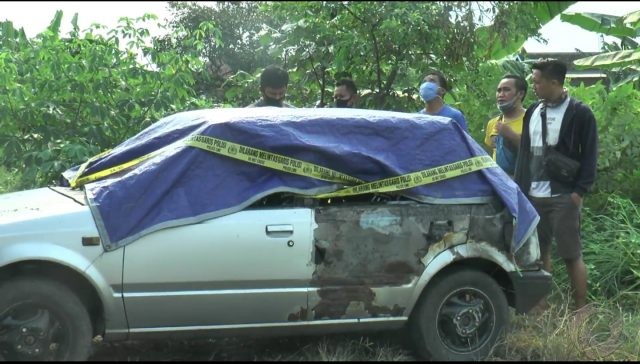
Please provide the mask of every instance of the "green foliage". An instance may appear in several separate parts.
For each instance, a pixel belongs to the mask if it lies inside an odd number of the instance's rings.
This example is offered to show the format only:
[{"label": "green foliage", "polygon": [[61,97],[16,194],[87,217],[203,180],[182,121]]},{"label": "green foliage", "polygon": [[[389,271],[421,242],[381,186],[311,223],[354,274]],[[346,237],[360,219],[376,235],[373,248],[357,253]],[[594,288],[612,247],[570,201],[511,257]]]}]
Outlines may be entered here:
[{"label": "green foliage", "polygon": [[[109,30],[106,36],[97,34],[103,27],[96,25],[80,33],[75,15],[73,29],[67,37],[61,37],[59,31],[62,13],[58,13],[46,30],[31,40],[6,21],[0,27],[0,145],[4,150],[0,162],[11,170],[20,169],[24,186],[48,184],[63,170],[121,142],[164,115],[191,108],[216,105],[224,107],[245,106],[258,98],[258,78],[264,64],[282,63],[290,74],[289,101],[299,106],[312,106],[319,100],[329,104],[334,80],[346,74],[354,77],[361,91],[360,107],[413,112],[422,107],[416,89],[426,70],[433,68],[444,70],[452,87],[444,100],[465,112],[471,135],[481,143],[486,122],[495,115],[495,86],[504,73],[530,74],[528,66],[507,57],[498,61],[485,59],[498,53],[486,51],[497,43],[508,49],[509,31],[518,28],[521,34],[530,34],[569,4],[442,2],[422,3],[398,2],[362,3],[355,2],[223,3],[212,7],[177,2],[170,5],[176,17],[171,23],[172,32],[149,46],[148,30],[136,23],[152,20],[152,15],[133,20],[124,18],[117,28]],[[590,105],[596,115],[600,131],[599,190],[623,193],[635,200],[640,199],[640,170],[634,165],[640,151],[631,141],[638,140],[638,92],[626,86],[607,92],[602,85],[575,88],[571,94]],[[635,27],[632,13],[621,24]],[[222,65],[233,67],[231,72],[221,76]],[[524,105],[534,102],[533,92],[529,92]],[[141,66],[139,52],[150,65]],[[478,27],[478,20],[491,25]],[[485,29],[494,29],[490,39]]]},{"label": "green foliage", "polygon": [[575,60],[574,63],[577,69],[594,68],[605,69],[612,80],[615,88],[620,84],[633,83],[640,79],[640,70],[638,66],[640,59],[640,47],[634,38],[640,33],[640,9],[623,16],[614,16],[605,14],[587,13],[569,13],[560,15],[562,20],[594,32],[619,38],[619,44],[606,42],[603,46],[604,53]]},{"label": "green foliage", "polygon": [[[18,190],[18,186],[17,186],[19,179],[19,174],[15,171],[11,171],[0,165],[0,193],[5,193],[12,192]],[[0,155],[2,152],[0,150]]]},{"label": "green foliage", "polygon": [[569,13],[561,14],[561,20],[579,26],[584,29],[594,32],[619,37],[635,37],[636,33],[633,27],[627,25],[623,17],[604,14],[590,13]]},{"label": "green foliage", "polygon": [[[59,31],[62,12],[58,11],[49,27],[33,39],[28,39],[8,22],[2,24],[0,38],[0,138],[0,163],[9,169],[20,169],[22,177],[21,186],[29,187],[51,183],[64,170],[83,161],[102,150],[113,147],[165,115],[191,108],[198,108],[210,105],[209,101],[196,98],[194,90],[194,72],[203,66],[197,52],[202,48],[203,40],[216,29],[204,22],[199,28],[181,33],[181,41],[194,49],[191,53],[179,54],[169,51],[159,51],[147,45],[149,38],[149,30],[136,24],[153,19],[151,14],[138,19],[123,18],[117,27],[108,31],[107,37],[97,33],[102,27],[97,24],[80,34],[76,25],[66,38],[60,36]],[[144,67],[136,57],[141,53],[152,65]],[[127,41],[126,45],[120,45],[121,40]]]},{"label": "green foliage", "polygon": [[[260,11],[260,4],[256,2],[238,1],[220,2],[204,5],[193,2],[181,2],[171,1],[168,7],[174,18],[168,24],[173,33],[156,39],[156,49],[175,52],[179,54],[195,51],[182,41],[191,35],[183,29],[195,29],[206,21],[216,25],[215,29],[204,39],[204,46],[198,53],[207,66],[195,74],[196,83],[194,91],[218,103],[243,106],[256,100],[259,96],[257,87],[253,87],[250,98],[238,89],[249,85],[244,83],[247,75],[258,74],[266,66],[274,62],[274,58],[265,50],[261,49],[265,30],[270,27],[277,27],[269,13]],[[228,80],[234,75],[234,79]]]},{"label": "green foliage", "polygon": [[[276,23],[283,23],[280,28],[268,28],[262,35],[262,49],[279,58],[290,73],[289,97],[297,106],[312,106],[319,100],[327,104],[334,81],[342,75],[351,75],[363,92],[360,107],[404,111],[415,111],[421,107],[417,94],[417,86],[428,69],[441,69],[457,85],[458,75],[466,70],[477,69],[478,65],[494,54],[485,52],[487,42],[500,45],[503,40],[513,38],[514,32],[524,39],[531,35],[536,35],[540,26],[565,8],[569,3],[547,6],[529,2],[444,2],[275,2],[262,5],[262,11],[271,15]],[[494,25],[489,32],[478,26],[479,20]],[[456,89],[449,94],[456,101]]]},{"label": "green foliage", "polygon": [[625,84],[607,92],[602,83],[587,87],[583,86],[570,89],[571,95],[589,106],[595,115],[598,127],[599,139],[598,174],[596,181],[596,190],[616,192],[635,201],[640,201],[640,166],[636,163],[640,156],[640,146],[637,142],[640,138],[640,126],[637,122],[640,118],[640,91],[633,88],[633,84]]}]

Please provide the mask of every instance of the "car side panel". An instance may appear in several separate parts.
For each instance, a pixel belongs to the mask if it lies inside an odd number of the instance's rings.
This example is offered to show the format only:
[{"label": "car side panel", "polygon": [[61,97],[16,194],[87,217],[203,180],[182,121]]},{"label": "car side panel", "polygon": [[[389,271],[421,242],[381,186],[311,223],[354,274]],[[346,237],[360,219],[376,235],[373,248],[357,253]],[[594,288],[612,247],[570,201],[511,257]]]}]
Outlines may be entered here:
[{"label": "car side panel", "polygon": [[124,300],[131,331],[156,328],[286,322],[307,309],[307,290],[313,271],[311,222],[312,209],[279,209],[247,210],[195,224],[166,229],[150,234],[125,247],[124,288]]},{"label": "car side panel", "polygon": [[486,204],[478,205],[436,205],[399,202],[383,204],[340,205],[317,208],[315,218],[318,227],[314,233],[316,249],[317,265],[309,296],[309,320],[334,320],[350,318],[408,317],[424,286],[422,279],[426,272],[432,272],[430,258],[451,247],[462,247],[477,242],[481,244],[478,252],[468,253],[472,257],[502,259],[507,267],[509,262],[504,250],[507,246],[502,229],[508,218],[500,207]]}]

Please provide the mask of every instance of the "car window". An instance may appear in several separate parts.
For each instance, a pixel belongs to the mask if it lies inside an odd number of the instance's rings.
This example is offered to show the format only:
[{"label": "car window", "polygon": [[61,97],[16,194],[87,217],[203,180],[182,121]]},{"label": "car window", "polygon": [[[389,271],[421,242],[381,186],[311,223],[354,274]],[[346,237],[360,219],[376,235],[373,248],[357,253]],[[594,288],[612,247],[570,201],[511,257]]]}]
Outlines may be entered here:
[{"label": "car window", "polygon": [[368,204],[372,205],[385,204],[392,201],[408,201],[410,200],[399,195],[389,194],[365,194],[342,197],[326,198],[318,199],[286,192],[271,194],[258,200],[248,207],[248,209],[273,208],[315,207],[336,205],[353,204]]}]

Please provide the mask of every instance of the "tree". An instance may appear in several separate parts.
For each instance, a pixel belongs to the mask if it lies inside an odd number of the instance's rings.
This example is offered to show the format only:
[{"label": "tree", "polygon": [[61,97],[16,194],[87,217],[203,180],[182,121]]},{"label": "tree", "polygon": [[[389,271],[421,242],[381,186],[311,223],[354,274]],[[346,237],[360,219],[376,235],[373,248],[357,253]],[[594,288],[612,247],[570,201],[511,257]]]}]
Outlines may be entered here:
[{"label": "tree", "polygon": [[[554,6],[529,2],[332,2],[276,2],[263,5],[264,11],[286,24],[268,34],[272,37],[265,43],[268,50],[279,55],[283,63],[289,68],[295,85],[293,94],[303,106],[312,104],[319,97],[324,100],[325,90],[338,73],[345,72],[351,74],[361,88],[370,91],[363,94],[363,106],[384,109],[404,110],[417,108],[417,87],[425,72],[431,68],[441,69],[455,82],[458,74],[478,69],[480,63],[515,52],[529,36],[537,34],[540,27],[572,3],[565,1]],[[491,25],[480,26],[481,22]]]},{"label": "tree", "polygon": [[214,24],[217,32],[205,39],[203,49],[199,52],[201,57],[206,63],[206,67],[196,76],[196,89],[199,95],[205,95],[216,102],[225,102],[225,92],[229,87],[223,87],[231,75],[242,74],[254,74],[273,62],[274,58],[260,48],[261,34],[267,27],[276,26],[268,13],[260,12],[259,3],[243,1],[215,2],[212,6],[202,5],[195,2],[183,2],[173,1],[168,4],[173,17],[168,26],[173,30],[172,34],[156,39],[156,48],[160,50],[171,50],[179,54],[194,51],[188,48],[181,40],[189,34],[179,30],[198,28],[203,22],[210,22]]},{"label": "tree", "polygon": [[[77,28],[77,15],[72,19],[73,29],[65,38],[59,34],[62,12],[58,10],[48,29],[29,40],[8,21],[0,25],[0,116],[0,162],[6,169],[22,171],[22,188],[51,183],[64,170],[104,150],[112,147],[166,115],[191,108],[200,108],[211,104],[207,100],[199,99],[194,90],[194,75],[204,66],[196,53],[211,30],[211,25],[205,23],[180,39],[195,52],[180,54],[169,51],[156,50],[148,45],[149,31],[137,23],[153,20],[152,14],[136,19],[123,18],[117,27],[109,30],[106,37],[96,33],[104,27],[97,24],[82,32]],[[139,55],[143,55],[152,65],[141,64]],[[121,40],[127,40],[127,45],[120,45]]]}]

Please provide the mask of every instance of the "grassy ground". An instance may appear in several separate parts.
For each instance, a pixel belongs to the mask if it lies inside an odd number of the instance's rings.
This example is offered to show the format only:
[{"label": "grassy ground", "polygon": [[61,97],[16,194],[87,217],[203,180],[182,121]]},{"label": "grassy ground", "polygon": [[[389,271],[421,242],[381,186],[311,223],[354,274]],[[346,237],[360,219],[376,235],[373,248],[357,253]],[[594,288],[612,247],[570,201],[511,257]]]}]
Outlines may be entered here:
[{"label": "grassy ground", "polygon": [[[366,335],[341,335],[255,339],[243,338],[209,339],[186,341],[159,340],[148,342],[96,343],[94,355],[89,359],[95,361],[109,360],[124,361],[180,361],[184,360],[205,361],[230,360],[257,361],[418,361],[411,347],[407,335],[403,330]],[[581,323],[576,322],[569,308],[570,299],[556,287],[550,299],[551,307],[543,313],[535,315],[512,315],[508,334],[495,347],[487,361],[590,361],[611,360],[616,361],[640,359],[640,313],[625,311],[613,302],[591,303],[591,314]]]}]

